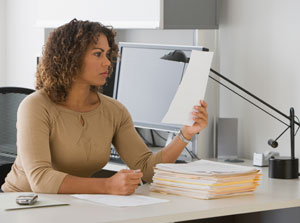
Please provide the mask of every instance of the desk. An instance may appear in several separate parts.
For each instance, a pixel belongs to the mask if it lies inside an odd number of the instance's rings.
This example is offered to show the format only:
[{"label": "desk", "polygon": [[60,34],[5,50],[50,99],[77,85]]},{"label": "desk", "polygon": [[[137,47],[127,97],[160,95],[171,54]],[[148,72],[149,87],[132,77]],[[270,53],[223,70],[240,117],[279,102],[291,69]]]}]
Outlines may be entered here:
[{"label": "desk", "polygon": [[[160,193],[149,192],[149,186],[145,185],[139,188],[136,193],[169,200],[169,202],[160,204],[135,207],[118,208],[90,202],[73,198],[67,195],[53,195],[43,194],[39,195],[71,203],[67,206],[55,207],[39,208],[28,210],[6,211],[0,211],[0,216],[1,222],[28,223],[33,223],[38,222],[49,223],[70,222],[74,223],[81,222],[128,222],[133,223],[152,222],[172,222],[196,219],[201,219],[214,217],[266,211],[270,210],[285,209],[295,207],[300,207],[300,180],[286,180],[272,179],[268,178],[267,168],[262,168],[263,178],[262,176],[261,184],[253,195],[244,196],[212,200],[202,200],[179,196],[159,194]],[[300,209],[295,212],[297,221],[290,220],[286,222],[299,222],[300,214]],[[240,222],[251,222],[243,220]],[[263,221],[267,223],[272,221]]]}]

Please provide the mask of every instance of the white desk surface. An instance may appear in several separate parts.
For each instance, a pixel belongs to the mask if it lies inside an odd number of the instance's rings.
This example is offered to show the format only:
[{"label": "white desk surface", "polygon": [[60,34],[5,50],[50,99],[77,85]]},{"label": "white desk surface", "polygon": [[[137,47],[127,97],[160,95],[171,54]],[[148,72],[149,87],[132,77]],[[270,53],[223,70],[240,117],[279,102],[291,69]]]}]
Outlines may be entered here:
[{"label": "white desk surface", "polygon": [[55,195],[41,194],[38,196],[45,196],[50,197],[72,204],[67,206],[40,208],[27,210],[5,211],[0,211],[0,216],[1,222],[28,223],[42,222],[47,223],[70,222],[75,223],[80,222],[150,222],[171,222],[231,215],[256,212],[279,209],[294,207],[300,206],[300,179],[286,180],[272,179],[268,178],[268,168],[262,168],[263,175],[261,180],[261,184],[253,195],[242,196],[236,197],[213,200],[206,200],[194,199],[181,196],[158,194],[160,193],[149,192],[148,184],[139,188],[136,193],[168,200],[170,202],[159,204],[142,206],[138,207],[127,207],[123,208],[113,207],[73,198],[67,195]]}]

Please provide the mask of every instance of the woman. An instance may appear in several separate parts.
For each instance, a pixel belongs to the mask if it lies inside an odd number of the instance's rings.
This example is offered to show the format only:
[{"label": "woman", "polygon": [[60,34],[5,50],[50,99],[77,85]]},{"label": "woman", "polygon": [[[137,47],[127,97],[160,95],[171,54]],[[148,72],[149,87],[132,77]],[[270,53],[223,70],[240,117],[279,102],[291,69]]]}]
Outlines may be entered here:
[{"label": "woman", "polygon": [[[114,40],[115,34],[113,30],[95,22],[74,20],[58,28],[51,33],[44,48],[42,60],[37,69],[36,87],[37,91],[23,100],[18,110],[17,133],[17,142],[18,154],[15,162],[2,187],[3,192],[20,191],[30,191],[42,193],[92,193],[128,195],[134,193],[142,177],[146,182],[151,182],[153,174],[153,167],[158,163],[165,163],[174,162],[187,144],[179,136],[175,137],[171,143],[160,151],[154,154],[148,149],[135,130],[131,117],[125,107],[117,101],[98,93],[111,73],[113,60],[118,54],[118,48]],[[111,143],[113,144],[121,157],[131,170],[122,170],[109,178],[90,178],[91,175],[105,166],[109,160]],[[195,106],[194,118],[195,122],[193,126],[184,126],[181,130],[183,137],[189,140],[197,133],[207,126],[206,102],[201,101],[201,106]]]}]

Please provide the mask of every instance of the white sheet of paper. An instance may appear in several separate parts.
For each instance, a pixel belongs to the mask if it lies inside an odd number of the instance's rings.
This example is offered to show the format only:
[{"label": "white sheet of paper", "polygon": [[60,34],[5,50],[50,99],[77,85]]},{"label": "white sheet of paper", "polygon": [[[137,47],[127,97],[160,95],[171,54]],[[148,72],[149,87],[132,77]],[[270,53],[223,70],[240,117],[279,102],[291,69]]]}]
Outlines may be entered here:
[{"label": "white sheet of paper", "polygon": [[77,194],[73,195],[70,195],[77,198],[108,205],[120,207],[137,206],[154,204],[168,202],[168,200],[165,200],[146,196],[138,195],[123,196],[115,195],[104,195],[84,194]]},{"label": "white sheet of paper", "polygon": [[191,162],[186,164],[162,163],[156,165],[156,169],[171,171],[179,173],[189,174],[212,175],[223,175],[242,174],[254,172],[257,170],[255,167],[251,167],[233,164],[224,163],[206,160],[199,160],[197,161]]},{"label": "white sheet of paper", "polygon": [[168,111],[164,117],[162,123],[179,124],[192,126],[194,122],[192,119],[193,105],[200,105],[200,100],[204,99],[208,78],[212,60],[213,56],[213,52],[195,51],[193,49],[190,59],[189,63],[182,80],[174,97]]}]

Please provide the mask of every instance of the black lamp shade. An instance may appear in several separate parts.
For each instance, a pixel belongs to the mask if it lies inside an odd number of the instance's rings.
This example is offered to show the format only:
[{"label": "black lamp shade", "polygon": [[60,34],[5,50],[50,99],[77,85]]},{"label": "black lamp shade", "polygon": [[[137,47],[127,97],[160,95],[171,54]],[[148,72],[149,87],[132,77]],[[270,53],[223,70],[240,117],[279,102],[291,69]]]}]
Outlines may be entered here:
[{"label": "black lamp shade", "polygon": [[187,58],[184,52],[180,50],[176,50],[174,51],[173,51],[167,54],[162,57],[161,58],[161,59],[173,61],[188,63],[189,62],[189,58]]}]

